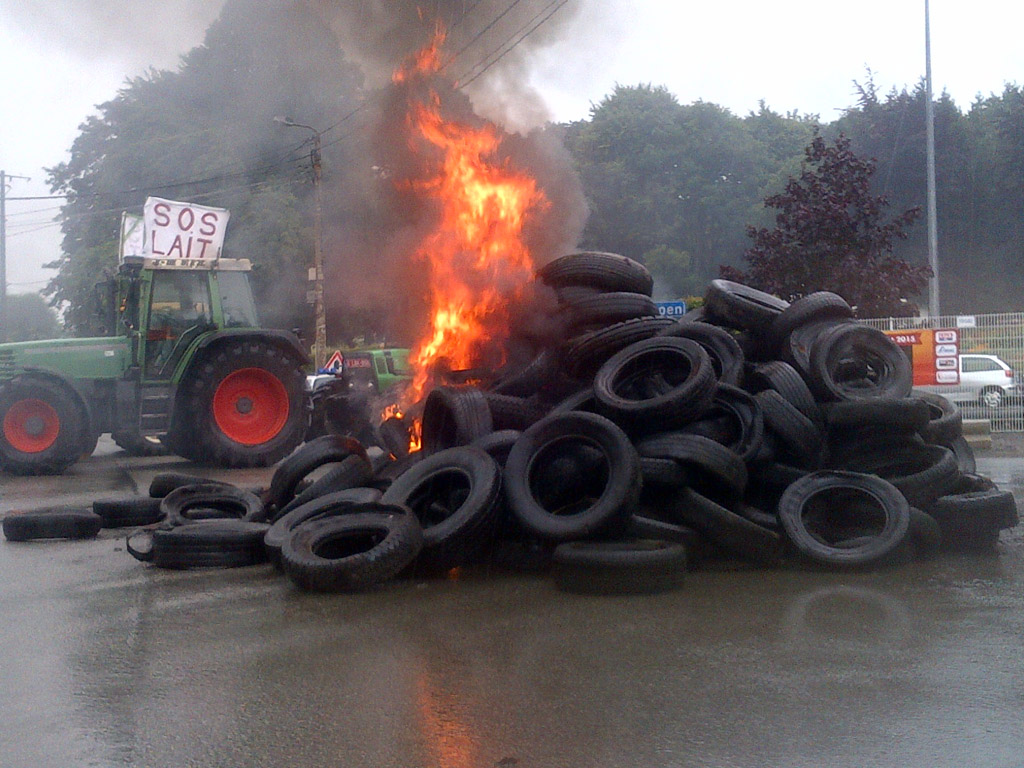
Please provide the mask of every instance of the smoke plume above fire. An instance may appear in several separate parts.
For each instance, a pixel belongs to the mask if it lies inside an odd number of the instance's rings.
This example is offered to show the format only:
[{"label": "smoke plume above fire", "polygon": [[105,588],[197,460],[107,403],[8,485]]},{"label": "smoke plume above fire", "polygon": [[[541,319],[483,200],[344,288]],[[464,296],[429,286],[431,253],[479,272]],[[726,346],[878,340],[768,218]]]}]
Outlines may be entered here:
[{"label": "smoke plume above fire", "polygon": [[520,129],[539,126],[549,117],[544,103],[528,85],[528,66],[534,53],[557,40],[577,15],[583,0],[364,0],[311,0],[332,28],[348,56],[362,67],[372,88],[390,81],[391,74],[409,54],[425,45],[437,27],[445,30],[446,48],[440,74],[457,83],[471,96],[479,113]]}]

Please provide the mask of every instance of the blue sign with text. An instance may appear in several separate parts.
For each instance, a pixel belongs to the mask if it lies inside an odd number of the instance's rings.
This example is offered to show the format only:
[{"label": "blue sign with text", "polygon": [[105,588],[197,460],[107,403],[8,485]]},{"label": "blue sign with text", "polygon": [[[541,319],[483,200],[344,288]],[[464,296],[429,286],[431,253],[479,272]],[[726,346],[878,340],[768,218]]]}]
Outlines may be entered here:
[{"label": "blue sign with text", "polygon": [[657,302],[656,303],[660,317],[677,318],[683,316],[686,312],[686,304],[684,300],[673,301]]}]

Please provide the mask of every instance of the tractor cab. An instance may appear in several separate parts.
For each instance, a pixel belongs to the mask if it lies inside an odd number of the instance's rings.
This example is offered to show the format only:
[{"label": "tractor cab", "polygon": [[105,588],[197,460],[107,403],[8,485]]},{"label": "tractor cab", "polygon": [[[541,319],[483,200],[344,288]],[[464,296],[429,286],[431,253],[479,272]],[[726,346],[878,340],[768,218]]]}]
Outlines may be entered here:
[{"label": "tractor cab", "polygon": [[248,278],[251,265],[247,259],[207,261],[154,259],[129,260],[123,267],[119,282],[120,312],[118,324],[138,339],[137,360],[143,380],[166,380],[172,376],[193,342],[209,331],[236,328],[259,328],[259,322]]}]

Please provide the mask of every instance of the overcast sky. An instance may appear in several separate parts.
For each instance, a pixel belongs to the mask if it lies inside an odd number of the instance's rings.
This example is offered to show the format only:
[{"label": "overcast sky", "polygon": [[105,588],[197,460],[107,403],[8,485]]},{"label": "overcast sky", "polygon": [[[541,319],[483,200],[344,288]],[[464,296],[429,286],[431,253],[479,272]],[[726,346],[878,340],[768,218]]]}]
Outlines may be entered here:
[{"label": "overcast sky", "polygon": [[[719,104],[742,116],[755,109],[762,98],[774,111],[818,114],[827,123],[855,103],[853,80],[864,82],[869,68],[880,91],[914,86],[924,74],[924,0],[860,0],[856,3],[836,3],[819,0],[703,0],[583,0],[584,6],[557,45],[538,55],[531,79],[549,105],[553,120],[579,120],[618,83],[665,85],[684,103],[702,100]],[[178,56],[201,40],[203,28],[215,15],[218,2],[193,0],[171,2],[145,47],[117,43],[140,28],[135,17],[151,10],[155,0],[107,0],[106,7],[124,6],[120,17],[70,23],[58,16],[61,7],[81,0],[37,0],[45,11],[11,11],[14,0],[0,8],[0,170],[32,178],[10,182],[8,196],[48,195],[44,168],[64,160],[82,120],[113,95],[128,76],[140,74],[149,66],[174,67]],[[936,93],[946,90],[965,111],[977,96],[1001,92],[1005,83],[1024,83],[1024,4],[1018,0],[931,0],[933,81]],[[60,201],[8,201],[7,273],[11,294],[40,289],[49,274],[41,265],[57,257],[60,232],[52,220]]]}]

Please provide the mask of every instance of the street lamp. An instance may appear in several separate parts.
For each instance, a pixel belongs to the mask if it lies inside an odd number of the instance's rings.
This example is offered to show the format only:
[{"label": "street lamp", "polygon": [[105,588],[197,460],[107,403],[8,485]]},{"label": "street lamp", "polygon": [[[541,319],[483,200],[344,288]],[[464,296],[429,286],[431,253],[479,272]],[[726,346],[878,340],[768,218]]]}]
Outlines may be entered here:
[{"label": "street lamp", "polygon": [[926,68],[926,171],[927,197],[927,227],[929,264],[932,274],[929,284],[929,316],[934,319],[939,317],[940,309],[938,249],[936,199],[935,141],[934,130],[934,110],[932,90],[930,21],[929,2],[925,0],[925,46]]},{"label": "street lamp", "polygon": [[314,297],[315,331],[313,353],[315,370],[319,371],[326,362],[326,324],[324,294],[324,277],[322,243],[322,203],[321,180],[322,173],[321,158],[321,132],[311,126],[298,123],[286,116],[275,116],[273,120],[286,126],[309,129],[313,135],[313,146],[310,154],[313,171],[315,203],[314,228]]}]

